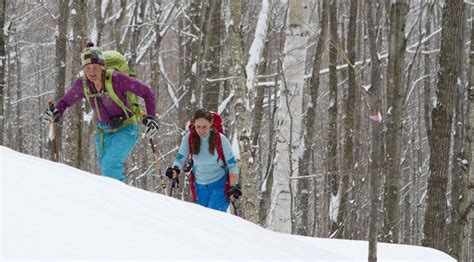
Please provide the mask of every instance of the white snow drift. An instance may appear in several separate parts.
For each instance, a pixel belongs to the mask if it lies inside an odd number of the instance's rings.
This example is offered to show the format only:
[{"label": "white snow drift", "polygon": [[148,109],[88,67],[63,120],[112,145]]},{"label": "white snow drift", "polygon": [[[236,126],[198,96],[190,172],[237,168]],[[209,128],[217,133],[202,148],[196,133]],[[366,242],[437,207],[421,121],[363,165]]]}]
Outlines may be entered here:
[{"label": "white snow drift", "polygon": [[[269,231],[235,216],[201,207],[197,205],[132,187],[111,179],[90,174],[62,164],[58,164],[31,156],[18,153],[5,147],[0,147],[1,167],[1,244],[0,261],[33,259],[38,260],[68,259],[79,260],[93,259],[98,260],[171,260],[206,261],[210,260],[229,261],[339,261],[343,260],[358,261],[367,261],[367,241],[332,240],[283,234]],[[449,256],[435,249],[403,245],[378,244],[379,261],[455,261]]]}]

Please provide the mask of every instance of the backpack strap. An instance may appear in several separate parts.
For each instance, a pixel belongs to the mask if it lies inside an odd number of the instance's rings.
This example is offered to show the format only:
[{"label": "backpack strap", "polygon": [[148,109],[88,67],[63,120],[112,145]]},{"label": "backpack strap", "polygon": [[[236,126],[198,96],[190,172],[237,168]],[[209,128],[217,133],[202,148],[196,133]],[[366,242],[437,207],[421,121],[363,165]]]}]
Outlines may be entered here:
[{"label": "backpack strap", "polygon": [[112,77],[114,70],[112,69],[106,69],[105,80],[105,88],[109,95],[112,100],[120,107],[121,107],[125,114],[127,119],[132,117],[133,115],[133,111],[125,105],[125,104],[118,96],[115,92],[112,85]]},{"label": "backpack strap", "polygon": [[[97,98],[102,96],[104,94],[91,94],[89,88],[88,84],[88,80],[86,75],[84,72],[82,79],[82,81],[84,96],[91,109],[92,109],[92,104],[91,106],[90,98],[93,98],[95,106],[95,108],[99,108],[98,105]],[[97,115],[99,121],[101,121],[101,116],[99,112]]]},{"label": "backpack strap", "polygon": [[222,143],[220,135],[221,134],[214,126],[214,131],[216,135],[216,149],[218,154],[218,158],[222,160],[224,163],[224,165],[227,165],[226,162],[222,146]]}]

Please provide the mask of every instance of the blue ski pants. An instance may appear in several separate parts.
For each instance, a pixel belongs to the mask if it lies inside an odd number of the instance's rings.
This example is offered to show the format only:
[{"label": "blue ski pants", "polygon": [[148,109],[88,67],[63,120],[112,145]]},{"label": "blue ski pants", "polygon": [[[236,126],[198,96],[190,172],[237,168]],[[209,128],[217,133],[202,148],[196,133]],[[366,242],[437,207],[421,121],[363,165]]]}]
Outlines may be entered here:
[{"label": "blue ski pants", "polygon": [[[116,179],[123,182],[125,178],[124,174],[125,170],[125,160],[135,145],[137,143],[140,131],[139,126],[134,124],[125,126],[114,132],[98,132],[95,138],[96,146],[96,150],[102,175]],[[102,127],[98,125],[99,129]]]},{"label": "blue ski pants", "polygon": [[221,211],[226,212],[230,203],[227,199],[225,195],[225,186],[227,179],[227,175],[224,175],[223,177],[216,181],[206,185],[195,183],[196,199],[196,203],[203,206],[213,209]]}]

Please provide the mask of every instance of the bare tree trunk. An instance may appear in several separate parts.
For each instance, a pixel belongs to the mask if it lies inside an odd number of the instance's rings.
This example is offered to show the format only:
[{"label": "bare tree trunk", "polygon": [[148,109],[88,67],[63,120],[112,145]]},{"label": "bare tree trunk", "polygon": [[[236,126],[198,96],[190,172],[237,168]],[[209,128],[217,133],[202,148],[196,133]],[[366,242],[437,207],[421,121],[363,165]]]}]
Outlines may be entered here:
[{"label": "bare tree trunk", "polygon": [[[371,127],[371,136],[372,142],[371,159],[369,164],[370,182],[370,210],[369,241],[369,253],[368,260],[371,262],[377,261],[377,247],[379,223],[379,189],[380,183],[379,178],[381,174],[381,168],[380,164],[381,160],[382,144],[381,140],[382,130],[382,125],[377,121],[373,121]],[[374,116],[378,115],[381,109],[380,84],[380,62],[378,58],[376,42],[375,26],[373,18],[372,0],[366,0],[367,22],[367,28],[370,47],[371,67],[371,86],[369,90],[369,101],[370,115]]]},{"label": "bare tree trunk", "polygon": [[[362,136],[365,132],[365,129],[362,125],[366,116],[364,112],[365,108],[362,99],[362,89],[357,88],[356,91],[354,106],[354,133],[353,137],[354,149],[354,173],[355,175],[352,180],[354,186],[352,192],[353,201],[350,206],[351,212],[349,212],[350,218],[350,232],[344,233],[344,238],[357,239],[363,239],[362,232],[364,225],[360,223],[363,213],[358,211],[364,207],[362,194],[364,185],[368,180],[366,175],[364,175],[364,158],[362,152],[369,151],[364,149],[364,144]],[[363,37],[365,29],[364,23],[366,19],[364,4],[365,1],[358,1],[358,15],[359,19],[356,20],[357,25],[356,44],[356,60],[360,60],[365,61],[366,57],[366,53],[367,39]],[[366,75],[365,70],[362,70],[361,74],[359,74],[359,78],[355,78],[364,84]]]},{"label": "bare tree trunk", "polygon": [[[424,99],[423,101],[424,115],[424,119],[425,127],[428,139],[429,141],[431,138],[431,115],[430,117],[431,109],[431,82],[432,76],[431,78],[432,70],[431,61],[429,51],[424,56],[424,74],[426,77],[423,82]],[[428,10],[426,15],[427,17],[425,28],[426,35],[431,35],[431,18],[433,15],[433,10],[434,2],[429,4],[427,10]],[[424,44],[425,49],[429,50],[430,46],[430,42],[428,39]],[[428,143],[429,146],[432,143]]]},{"label": "bare tree trunk", "polygon": [[[4,138],[3,140],[5,126],[4,117],[4,92],[6,85],[6,47],[5,34],[2,29],[0,33],[0,145],[4,146]],[[5,28],[6,4],[6,0],[0,0],[0,28]]]},{"label": "bare tree trunk", "polygon": [[[468,185],[469,179],[468,159],[471,157],[468,148],[467,141],[469,129],[469,124],[464,121],[468,119],[469,112],[465,112],[470,110],[469,105],[467,105],[468,110],[465,110],[467,101],[465,86],[461,84],[456,87],[455,123],[454,127],[455,131],[453,138],[453,160],[451,190],[452,200],[452,207],[450,211],[451,219],[449,225],[448,246],[449,254],[460,261],[465,261],[466,245],[468,238],[468,221],[470,209]],[[464,58],[458,62],[464,61]]]},{"label": "bare tree trunk", "polygon": [[[94,172],[94,167],[89,163],[97,163],[96,159],[96,154],[92,154],[95,149],[94,143],[90,143],[93,141],[95,128],[94,120],[90,121],[82,121],[82,134],[81,143],[82,153],[81,160],[82,169],[89,170],[90,172]],[[91,40],[95,41],[95,46],[101,46],[101,42],[104,29],[105,26],[106,14],[112,12],[113,5],[113,1],[106,1],[104,9],[106,10],[102,10],[104,0],[95,0],[95,27],[92,31],[97,35],[91,35]],[[88,39],[87,21],[87,1],[84,2],[82,9],[78,10],[79,15],[78,19],[81,24],[80,33],[81,39],[77,46],[76,53],[78,54],[84,46]],[[74,59],[79,59],[79,57],[73,56],[73,69],[76,62],[79,67],[80,65],[80,61],[74,62]],[[85,113],[92,114],[92,112],[86,112],[81,108],[74,109],[84,114]],[[72,76],[74,76],[80,69],[76,70],[72,69]],[[111,30],[112,34],[113,30]]]},{"label": "bare tree trunk", "polygon": [[[252,128],[251,132],[252,136],[252,158],[256,159],[256,153],[258,146],[259,136],[263,118],[263,104],[265,93],[265,89],[262,87],[258,87],[256,92],[255,103],[253,111],[252,124]],[[258,65],[258,74],[261,75],[265,73],[267,68],[268,52],[268,47],[269,41],[267,40],[264,44],[262,54],[263,59],[264,57],[264,61]],[[275,85],[276,87],[276,82]]]},{"label": "bare tree trunk", "polygon": [[211,5],[206,27],[206,32],[204,41],[203,70],[203,75],[206,77],[202,81],[203,94],[202,99],[202,103],[203,107],[213,111],[217,111],[219,104],[219,99],[220,81],[209,81],[207,80],[217,79],[220,74],[220,62],[222,30],[223,24],[221,14],[221,0],[215,0],[210,2]]},{"label": "bare tree trunk", "polygon": [[[468,76],[469,78],[469,88],[468,92],[469,96],[468,105],[469,120],[467,132],[467,140],[469,143],[469,147],[465,150],[467,150],[467,156],[468,164],[467,162],[469,176],[471,179],[469,183],[470,194],[468,196],[468,200],[471,206],[470,213],[467,214],[467,227],[468,235],[470,235],[470,240],[467,240],[468,242],[465,250],[459,249],[460,258],[466,257],[466,261],[472,261],[474,258],[474,242],[473,238],[474,230],[474,212],[472,211],[474,200],[474,168],[472,168],[472,158],[474,155],[474,146],[472,142],[474,138],[474,127],[473,129],[474,121],[474,29],[474,19],[471,19],[470,54],[470,71]],[[462,243],[464,235],[461,233],[459,242]],[[462,254],[465,253],[465,256]],[[471,13],[472,15],[472,8]]]},{"label": "bare tree trunk", "polygon": [[[418,164],[419,166],[416,173],[414,173],[412,181],[413,185],[413,194],[412,192],[413,198],[413,230],[412,243],[418,245],[420,244],[421,221],[421,217],[420,213],[421,206],[419,203],[420,195],[422,195],[420,188],[420,181],[423,176],[423,164],[424,158],[422,155],[423,141],[424,137],[422,133],[422,127],[421,120],[425,118],[426,114],[422,114],[420,109],[418,114],[417,133],[417,144],[418,142],[417,151],[418,151],[417,156]],[[420,88],[419,95],[419,102],[424,101],[425,97],[424,90]]]},{"label": "bare tree trunk", "polygon": [[[162,9],[162,1],[158,1],[153,7],[153,17],[154,21],[153,28],[154,26],[155,36],[154,47],[152,50],[151,71],[151,75],[152,79],[151,85],[155,92],[155,95],[158,99],[160,96],[160,88],[161,74],[159,62],[161,58],[160,57],[160,53],[162,41],[161,30],[161,23],[160,23],[163,10]],[[181,47],[181,43],[179,46]],[[159,106],[159,104],[156,105]]]},{"label": "bare tree trunk", "polygon": [[124,19],[126,15],[126,12],[127,0],[120,0],[120,4],[118,16],[116,16],[113,22],[113,35],[114,39],[115,47],[116,50],[122,53],[124,52],[126,48],[121,44],[121,38],[124,33],[127,34],[128,30],[123,30],[122,28],[122,24]]},{"label": "bare tree trunk", "polygon": [[[472,104],[474,100],[474,90],[473,86],[474,76],[474,31],[471,27],[470,64],[470,74],[467,75],[469,83],[468,96],[466,100],[463,85],[457,87],[458,94],[456,112],[456,122],[461,121],[464,125],[455,125],[456,130],[455,135],[455,141],[458,141],[457,136],[461,134],[464,135],[458,145],[452,146],[456,152],[454,156],[453,179],[451,193],[453,202],[451,214],[452,217],[450,229],[451,237],[449,241],[451,244],[451,255],[461,261],[470,261],[472,254],[469,249],[470,244],[469,241],[473,241],[468,228],[473,221],[469,221],[474,206],[472,198],[469,193],[469,174],[473,172],[474,168],[471,168],[473,147],[471,142],[474,136],[472,133],[474,120],[474,113],[472,109]],[[467,20],[468,16],[466,14],[464,26],[468,24]],[[471,20],[471,25],[474,26],[474,20]],[[466,60],[463,57],[462,61]]]},{"label": "bare tree trunk", "polygon": [[242,202],[243,206],[241,211],[244,218],[249,221],[256,223],[258,222],[258,205],[256,196],[257,194],[257,182],[254,171],[252,170],[250,160],[251,156],[250,145],[250,131],[248,125],[250,122],[250,110],[247,106],[249,100],[248,93],[246,89],[244,72],[245,68],[242,59],[244,57],[241,36],[243,35],[242,28],[242,1],[236,0],[230,3],[231,18],[233,22],[232,26],[229,30],[230,34],[231,68],[232,75],[234,76],[233,84],[236,96],[234,108],[236,113],[235,124],[236,133],[238,137],[240,154],[240,162],[239,162],[241,178],[240,177],[243,191]]},{"label": "bare tree trunk", "polygon": [[[16,80],[16,99],[18,100],[22,98],[22,80],[21,82],[22,74],[22,56],[18,49],[22,49],[19,47],[17,42],[15,45],[15,58]],[[23,128],[16,128],[15,145],[16,150],[20,152],[24,152],[24,135]],[[21,123],[22,115],[22,103],[18,102],[16,104],[16,119],[20,120]]]},{"label": "bare tree trunk", "polygon": [[[338,142],[337,123],[338,100],[337,95],[337,59],[339,44],[337,32],[337,0],[331,0],[329,11],[329,30],[330,34],[329,47],[329,92],[328,97],[329,101],[328,114],[328,140],[326,149],[327,157],[328,175],[329,189],[331,193],[328,200],[332,203],[333,207],[340,204],[337,199],[340,177],[337,173],[338,166],[337,161],[337,146]],[[337,225],[333,215],[331,215],[330,228],[331,226],[331,235],[333,235],[337,229]]]},{"label": "bare tree trunk", "polygon": [[[82,151],[88,152],[88,143],[83,143],[81,132],[82,131],[83,111],[82,103],[78,103],[71,108],[67,118],[64,119],[65,133],[67,133],[64,139],[64,151],[67,156],[65,160],[66,163],[77,168],[82,168]],[[87,7],[86,9],[87,0],[73,1],[73,7],[76,12],[71,14],[73,33],[73,40],[71,44],[72,55],[71,82],[72,84],[77,79],[79,71],[81,70],[80,53],[87,40]],[[84,153],[84,157],[89,154]]]},{"label": "bare tree trunk", "polygon": [[[105,25],[105,15],[109,12],[110,12],[112,5],[112,1],[106,1],[106,6],[103,8],[106,10],[102,10],[103,0],[95,0],[95,29],[97,34],[95,39],[96,43],[94,43],[98,46],[102,45],[101,44],[103,29]],[[85,24],[82,26],[86,26]]]},{"label": "bare tree trunk", "polygon": [[[199,90],[199,82],[201,70],[200,69],[200,57],[201,35],[202,25],[201,21],[202,17],[200,17],[202,1],[200,0],[191,0],[190,7],[190,23],[188,26],[190,35],[194,36],[188,40],[189,43],[187,51],[190,54],[187,56],[185,74],[189,74],[189,77],[184,79],[187,87],[183,92],[186,92],[184,99],[184,106],[180,106],[180,115],[184,115],[187,116],[185,121],[191,118],[199,103],[198,101],[192,101],[192,98],[197,90]],[[186,122],[182,123],[184,127]]]},{"label": "bare tree trunk", "polygon": [[439,66],[439,77],[437,85],[437,103],[432,112],[432,135],[431,141],[430,176],[428,180],[427,199],[427,207],[425,215],[424,234],[423,245],[441,250],[447,252],[446,247],[446,217],[447,215],[446,198],[448,179],[448,166],[451,142],[451,129],[453,114],[454,97],[456,84],[459,76],[462,47],[462,30],[464,3],[462,0],[446,1],[443,12]]},{"label": "bare tree trunk", "polygon": [[354,137],[354,120],[356,88],[357,89],[355,68],[356,48],[357,15],[358,5],[358,0],[351,0],[350,5],[347,44],[346,49],[349,66],[348,67],[348,89],[344,100],[345,110],[343,119],[344,123],[343,153],[342,164],[343,168],[342,175],[342,187],[340,191],[341,197],[337,219],[337,224],[338,228],[335,237],[338,238],[342,238],[345,230],[346,221],[350,204],[354,202],[354,197],[350,195],[349,182],[352,176],[356,174],[353,169],[354,169],[353,141]]},{"label": "bare tree trunk", "polygon": [[[132,20],[133,20],[131,27],[132,32],[131,33],[131,41],[129,45],[130,53],[131,55],[128,64],[131,71],[135,71],[136,69],[138,53],[139,38],[143,24],[145,13],[145,9],[146,1],[142,1],[136,0],[135,5],[134,12]],[[127,46],[128,41],[123,43]]]},{"label": "bare tree trunk", "polygon": [[401,137],[403,126],[402,118],[404,110],[404,103],[405,92],[404,88],[405,50],[406,41],[405,34],[405,22],[409,7],[405,0],[393,2],[390,9],[389,50],[389,55],[387,73],[387,104],[388,108],[387,117],[386,142],[386,154],[388,167],[386,182],[384,186],[384,211],[383,241],[391,243],[399,243],[400,221],[400,208],[399,204],[400,178],[400,161]]},{"label": "bare tree trunk", "polygon": [[[264,114],[264,110],[263,106],[265,97],[266,89],[263,87],[257,87],[255,98],[255,103],[252,112],[251,137],[251,155],[254,160],[252,164],[255,171],[255,175],[258,180],[257,187],[257,193],[260,193],[261,184],[266,182],[267,175],[265,172],[264,163],[261,147],[258,145],[262,143],[261,135],[262,123]],[[266,40],[263,46],[262,56],[263,60],[257,67],[258,75],[264,75],[267,71],[267,62],[270,58],[268,55],[268,49],[269,40]],[[268,209],[264,209],[259,205],[270,199],[262,200],[262,194],[259,201],[258,199],[258,223],[263,226],[265,222]],[[266,32],[271,31],[270,22]],[[276,81],[274,88],[278,87]],[[268,100],[268,104],[270,104],[270,100]],[[257,153],[261,153],[258,156]],[[270,131],[269,133],[274,133]],[[261,214],[262,211],[264,215]]]},{"label": "bare tree trunk", "polygon": [[[69,15],[69,1],[65,0],[59,0],[59,12],[57,20],[57,34],[55,35],[56,39],[55,62],[56,77],[55,100],[56,100],[64,95],[65,91],[66,76],[67,34],[68,23]],[[61,136],[62,138],[62,124],[58,122],[57,126],[56,141],[56,146],[59,151],[62,147]],[[50,141],[50,152],[53,152],[53,141]]]}]

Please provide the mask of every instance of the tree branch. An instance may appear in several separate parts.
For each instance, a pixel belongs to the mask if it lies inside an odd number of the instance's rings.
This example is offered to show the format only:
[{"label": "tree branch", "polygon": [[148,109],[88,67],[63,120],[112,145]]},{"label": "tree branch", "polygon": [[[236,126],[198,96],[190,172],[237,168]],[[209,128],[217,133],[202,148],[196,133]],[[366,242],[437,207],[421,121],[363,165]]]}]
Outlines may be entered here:
[{"label": "tree branch", "polygon": [[54,14],[52,14],[50,10],[44,5],[44,1],[40,0],[42,1],[39,1],[39,4],[45,9],[48,14],[56,24],[58,23],[57,20],[58,19],[56,15],[55,17]]}]

